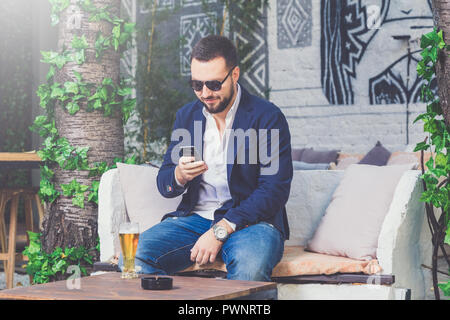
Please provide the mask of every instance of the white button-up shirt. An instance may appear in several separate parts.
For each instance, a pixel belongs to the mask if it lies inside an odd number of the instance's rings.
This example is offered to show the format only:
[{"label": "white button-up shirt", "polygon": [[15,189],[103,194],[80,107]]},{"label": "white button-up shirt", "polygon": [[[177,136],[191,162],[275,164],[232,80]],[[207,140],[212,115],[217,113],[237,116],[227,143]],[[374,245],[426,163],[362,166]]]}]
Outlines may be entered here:
[{"label": "white button-up shirt", "polygon": [[[236,112],[240,103],[241,95],[241,88],[237,83],[237,93],[236,98],[232,106],[228,112],[225,119],[225,129],[221,138],[215,119],[207,110],[205,106],[202,111],[206,119],[204,138],[203,136],[203,159],[208,166],[208,170],[203,173],[200,183],[199,196],[198,202],[192,211],[205,218],[213,221],[215,210],[219,209],[225,202],[231,199],[231,196],[228,184],[227,175],[227,150],[230,135]],[[235,231],[236,225],[226,220]]]}]

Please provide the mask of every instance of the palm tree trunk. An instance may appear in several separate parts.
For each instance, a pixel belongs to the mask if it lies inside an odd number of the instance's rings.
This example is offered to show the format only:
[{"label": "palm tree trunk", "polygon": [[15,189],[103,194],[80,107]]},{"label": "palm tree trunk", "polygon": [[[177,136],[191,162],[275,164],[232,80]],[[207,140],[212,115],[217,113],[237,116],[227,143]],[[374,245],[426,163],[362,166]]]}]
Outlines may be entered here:
[{"label": "palm tree trunk", "polygon": [[[450,128],[450,59],[448,51],[444,50],[441,55],[437,65],[436,72],[439,89],[438,91],[441,105],[447,126]],[[447,44],[450,45],[450,1],[446,0],[432,0],[434,22],[436,27],[443,31],[444,39]]]},{"label": "palm tree trunk", "polygon": [[[86,61],[81,66],[73,62],[66,63],[62,69],[55,75],[55,80],[60,83],[67,81],[76,81],[72,71],[80,73],[84,82],[94,83],[100,85],[104,78],[111,78],[117,85],[119,81],[120,63],[120,54],[112,49],[106,50],[100,60],[96,60],[94,45],[98,30],[107,35],[111,34],[112,24],[105,21],[95,22],[89,22],[89,14],[80,8],[72,0],[72,5],[60,14],[58,48],[60,53],[65,48],[71,48],[71,43],[74,36],[85,36],[90,47],[86,51]],[[90,147],[88,154],[89,164],[105,161],[110,165],[115,157],[124,157],[124,140],[122,116],[118,113],[106,118],[102,111],[86,112],[86,102],[75,115],[71,115],[61,107],[56,107],[55,112],[56,126],[61,137],[67,138],[70,144],[75,147]],[[61,195],[48,209],[43,225],[42,247],[47,253],[58,247],[66,247],[83,246],[90,249],[95,246],[97,238],[97,208],[95,204],[86,201],[84,210],[72,204],[72,198]],[[54,177],[56,189],[61,192],[60,184],[69,184],[74,178],[81,184],[90,186],[95,178],[88,178],[88,171],[69,171],[56,168]],[[97,8],[112,7],[107,11],[119,16],[120,6],[120,0],[93,0],[92,2]]]}]

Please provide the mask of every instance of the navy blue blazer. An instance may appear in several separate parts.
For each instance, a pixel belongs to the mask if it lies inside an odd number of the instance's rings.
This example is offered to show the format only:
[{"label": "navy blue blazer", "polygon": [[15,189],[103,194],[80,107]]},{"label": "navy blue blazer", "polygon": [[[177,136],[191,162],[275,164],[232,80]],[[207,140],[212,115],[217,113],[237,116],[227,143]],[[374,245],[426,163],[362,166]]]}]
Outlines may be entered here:
[{"label": "navy blue blazer", "polygon": [[[214,223],[224,218],[236,224],[236,231],[259,222],[266,222],[271,224],[280,231],[285,239],[289,239],[289,228],[285,206],[289,196],[293,172],[289,126],[281,110],[274,104],[250,94],[241,86],[242,93],[240,103],[236,113],[232,128],[245,132],[249,129],[253,129],[257,137],[257,142],[251,138],[240,139],[236,136],[231,135],[227,154],[231,161],[227,161],[227,173],[229,189],[232,199],[224,203],[214,214]],[[183,187],[177,185],[174,172],[180,156],[179,151],[181,146],[190,145],[195,145],[197,150],[201,155],[206,119],[202,112],[203,104],[197,100],[180,108],[177,112],[172,133],[171,141],[157,176],[157,184],[159,192],[166,198],[172,198],[183,194],[182,200],[175,212],[171,212],[164,216],[163,220],[170,216],[185,216],[196,213],[192,211],[198,201],[201,176],[197,176]],[[258,149],[257,160],[252,161],[249,152],[254,147]],[[265,153],[259,150],[266,149]]]}]

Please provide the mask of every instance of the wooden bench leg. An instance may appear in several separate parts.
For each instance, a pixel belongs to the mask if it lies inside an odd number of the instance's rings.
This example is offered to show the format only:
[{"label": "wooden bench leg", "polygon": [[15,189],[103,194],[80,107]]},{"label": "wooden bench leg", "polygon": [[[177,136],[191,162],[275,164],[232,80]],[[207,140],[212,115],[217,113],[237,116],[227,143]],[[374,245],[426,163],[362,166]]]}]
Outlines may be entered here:
[{"label": "wooden bench leg", "polygon": [[14,279],[16,247],[16,241],[17,221],[19,194],[13,196],[11,203],[10,218],[9,232],[8,245],[8,261],[6,271],[6,283],[7,289],[13,288],[14,283]]},{"label": "wooden bench leg", "polygon": [[[7,196],[4,192],[0,192],[0,239],[1,253],[6,253],[7,251],[6,233],[5,216],[4,218],[5,213],[7,200]],[[5,272],[7,268],[7,261],[3,259],[3,264]]]},{"label": "wooden bench leg", "polygon": [[24,199],[25,211],[25,215],[26,231],[29,231],[34,232],[33,213],[32,206],[32,202],[33,198],[32,195],[26,194],[25,193]]},{"label": "wooden bench leg", "polygon": [[34,197],[37,208],[39,216],[39,231],[42,230],[42,224],[44,217],[44,209],[38,194],[36,193],[35,192]]}]

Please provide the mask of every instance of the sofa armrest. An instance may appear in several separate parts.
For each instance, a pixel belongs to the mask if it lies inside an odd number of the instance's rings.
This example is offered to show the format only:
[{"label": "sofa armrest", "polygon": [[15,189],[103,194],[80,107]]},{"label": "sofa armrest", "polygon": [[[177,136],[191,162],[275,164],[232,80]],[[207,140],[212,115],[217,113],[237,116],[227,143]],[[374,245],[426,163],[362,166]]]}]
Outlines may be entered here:
[{"label": "sofa armrest", "polygon": [[99,203],[98,210],[98,232],[100,240],[100,261],[108,261],[114,256],[118,256],[121,252],[118,234],[120,221],[126,216],[126,209],[121,187],[118,169],[111,169],[102,175],[100,182],[98,196]]},{"label": "sofa armrest", "polygon": [[419,200],[423,191],[420,171],[416,170],[410,170],[405,172],[396,188],[392,202],[388,212],[384,220],[378,241],[377,257],[384,274],[391,274],[395,275],[395,287],[399,287],[411,289],[412,299],[424,299],[427,285],[421,265],[427,262],[431,256],[431,235],[427,225],[424,204]]}]

